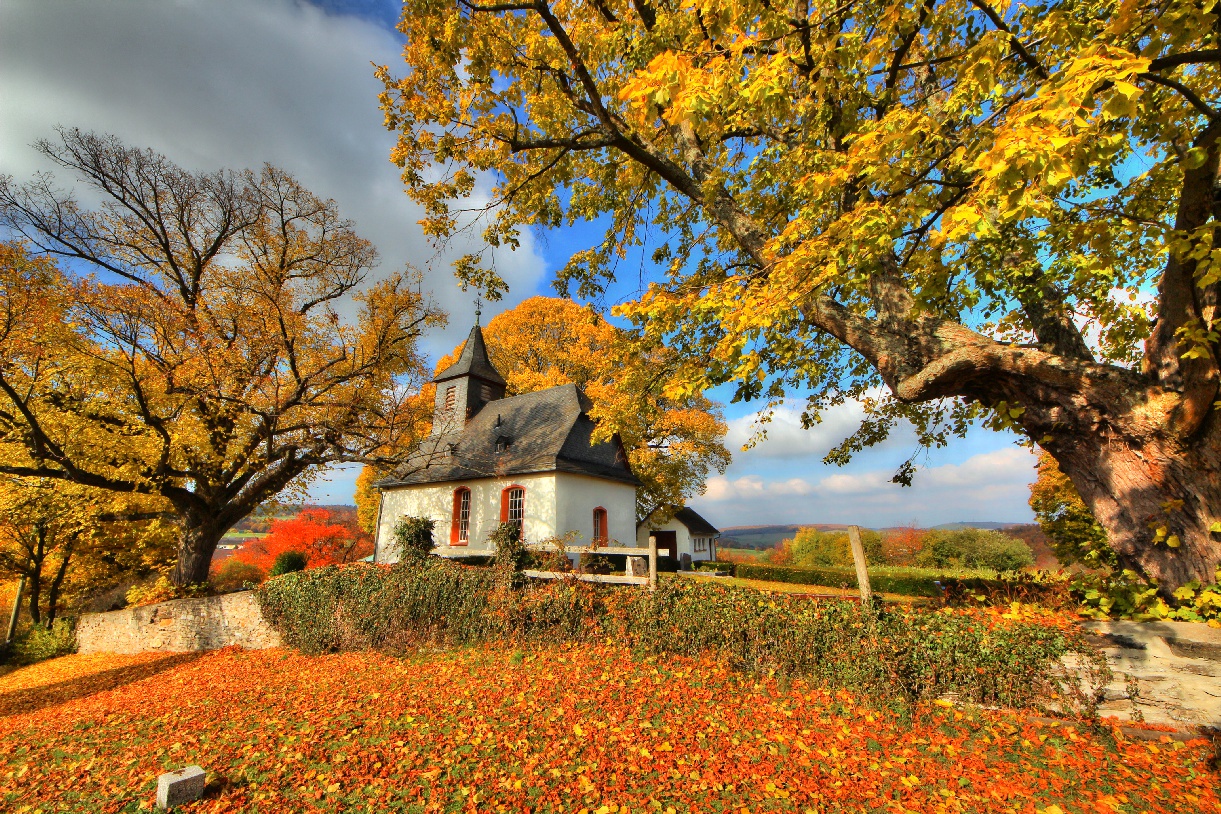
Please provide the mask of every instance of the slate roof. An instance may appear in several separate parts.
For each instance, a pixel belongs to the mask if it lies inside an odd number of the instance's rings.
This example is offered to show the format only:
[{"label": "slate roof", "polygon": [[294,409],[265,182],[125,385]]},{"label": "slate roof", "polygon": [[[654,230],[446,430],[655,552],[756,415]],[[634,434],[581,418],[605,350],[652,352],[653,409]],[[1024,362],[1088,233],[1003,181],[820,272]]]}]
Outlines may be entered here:
[{"label": "slate roof", "polygon": [[[459,431],[430,436],[399,467],[391,476],[378,484],[380,488],[558,471],[589,475],[636,485],[640,483],[631,471],[621,444],[617,438],[591,446],[590,440],[596,424],[586,415],[592,404],[576,385],[570,384],[489,402]],[[503,440],[508,446],[498,452],[498,442]]]},{"label": "slate roof", "polygon": [[[681,507],[674,512],[674,518],[685,525],[691,534],[702,536],[712,536],[719,535],[720,531],[700,515],[692,509],[687,507]],[[650,522],[648,518],[638,523],[638,528]]]},{"label": "slate roof", "polygon": [[502,385],[506,384],[505,380],[491,363],[480,327],[475,325],[464,344],[463,349],[457,361],[434,377],[433,382],[436,383],[468,375],[490,382]]}]

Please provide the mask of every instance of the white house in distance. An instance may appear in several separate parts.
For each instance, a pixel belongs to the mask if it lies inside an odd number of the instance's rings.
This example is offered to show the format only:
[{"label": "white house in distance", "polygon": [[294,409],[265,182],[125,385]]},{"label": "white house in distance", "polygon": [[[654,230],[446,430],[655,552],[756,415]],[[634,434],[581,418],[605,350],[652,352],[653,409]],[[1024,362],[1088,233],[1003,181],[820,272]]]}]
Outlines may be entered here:
[{"label": "white house in distance", "polygon": [[659,553],[681,560],[684,554],[690,556],[692,561],[712,561],[716,559],[716,547],[720,532],[694,510],[686,507],[678,508],[671,507],[668,513],[672,515],[666,523],[658,522],[663,513],[655,511],[650,517],[638,524],[636,540],[638,546],[648,546],[650,537],[655,538]]},{"label": "white house in distance", "polygon": [[617,437],[591,445],[595,425],[588,415],[591,404],[579,387],[571,384],[506,398],[506,382],[490,361],[478,323],[469,336],[457,361],[433,379],[437,387],[432,434],[400,464],[392,476],[376,484],[382,490],[373,561],[390,564],[400,558],[393,544],[393,528],[403,516],[429,517],[435,521],[434,539],[438,545],[488,549],[487,537],[503,522],[517,524],[527,542],[538,542],[576,531],[579,546],[596,539],[612,545],[631,546],[637,538],[636,489],[639,482],[630,469],[625,450]]}]

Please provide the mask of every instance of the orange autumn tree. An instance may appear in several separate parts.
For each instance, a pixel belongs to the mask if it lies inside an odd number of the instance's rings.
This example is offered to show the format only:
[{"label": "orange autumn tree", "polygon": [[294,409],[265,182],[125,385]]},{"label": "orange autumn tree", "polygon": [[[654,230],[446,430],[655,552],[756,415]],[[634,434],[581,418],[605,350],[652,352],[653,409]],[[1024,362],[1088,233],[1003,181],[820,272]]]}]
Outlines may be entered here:
[{"label": "orange autumn tree", "polygon": [[[424,294],[418,273],[392,273],[377,281],[367,279],[378,253],[339,212],[336,203],[312,194],[283,170],[190,172],[151,150],[132,149],[111,136],[62,129],[59,140],[35,145],[54,167],[80,180],[92,193],[88,204],[42,175],[24,184],[0,175],[0,228],[25,241],[0,248],[0,473],[25,478],[49,478],[113,492],[147,496],[170,514],[178,536],[173,582],[181,586],[205,581],[219,539],[258,507],[334,463],[376,460],[380,449],[406,442],[416,425],[410,398],[427,372],[416,343],[424,331],[445,319]],[[49,260],[63,257],[70,265],[61,270]]]},{"label": "orange autumn tree", "polygon": [[[601,439],[618,433],[628,453],[629,461],[642,486],[637,492],[637,515],[641,518],[659,505],[682,505],[688,498],[702,493],[709,471],[723,472],[731,457],[723,442],[726,429],[718,404],[697,393],[683,394],[667,393],[665,370],[674,363],[673,355],[664,348],[656,349],[644,363],[626,358],[636,352],[626,341],[625,334],[592,309],[566,299],[535,296],[491,319],[483,331],[490,358],[507,382],[507,394],[511,396],[571,383],[581,386],[594,405],[591,415],[598,423]],[[378,474],[368,467],[358,480],[356,500],[364,529],[372,531],[378,496],[371,486]],[[437,362],[437,372],[455,363],[462,350],[461,345]]]},{"label": "orange autumn tree", "polygon": [[883,548],[885,552],[885,559],[888,564],[908,566],[916,564],[917,556],[923,549],[928,541],[929,533],[926,529],[917,528],[914,524],[891,529],[883,537]]},{"label": "orange autumn tree", "polygon": [[[807,397],[809,424],[838,402],[883,391],[860,431],[832,459],[884,438],[897,421],[912,421],[926,444],[942,444],[979,418],[1007,428],[1050,453],[1099,523],[1123,565],[1156,580],[1165,595],[1189,581],[1212,582],[1221,558],[1221,152],[1221,12],[1214,0],[949,0],[844,2],[799,0],[523,0],[516,2],[405,0],[403,66],[380,68],[386,124],[400,135],[393,154],[409,194],[426,209],[425,230],[442,241],[477,223],[489,247],[519,245],[522,233],[584,223],[606,230],[558,269],[556,284],[591,297],[621,279],[627,264],[639,275],[641,295],[620,307],[649,340],[678,349],[684,362],[673,383],[694,390],[734,382],[740,399]],[[496,297],[507,288],[489,250],[456,260],[458,278]]]},{"label": "orange autumn tree", "polygon": [[269,572],[277,557],[286,552],[298,552],[305,556],[309,568],[357,561],[373,553],[372,541],[368,534],[350,524],[334,522],[334,515],[326,509],[305,509],[294,518],[273,520],[268,534],[249,543],[230,559],[257,567],[265,574]]}]

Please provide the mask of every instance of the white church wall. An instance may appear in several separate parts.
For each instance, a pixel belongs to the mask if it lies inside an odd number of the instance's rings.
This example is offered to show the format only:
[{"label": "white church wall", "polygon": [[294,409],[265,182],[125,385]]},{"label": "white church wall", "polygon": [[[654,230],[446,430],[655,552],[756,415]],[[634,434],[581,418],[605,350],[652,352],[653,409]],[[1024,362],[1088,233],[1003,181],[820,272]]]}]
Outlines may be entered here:
[{"label": "white church wall", "polygon": [[607,510],[607,533],[610,539],[616,541],[618,545],[631,546],[635,539],[635,488],[627,484],[571,473],[561,472],[556,474],[557,526],[561,535],[571,530],[577,532],[580,537],[575,544],[584,545],[590,544],[593,534],[593,510],[599,506]]},{"label": "white church wall", "polygon": [[400,518],[406,516],[430,517],[435,521],[434,540],[439,545],[449,545],[453,511],[453,493],[460,485],[471,489],[471,510],[469,532],[470,548],[485,548],[487,537],[500,525],[501,491],[513,485],[521,485],[526,491],[524,510],[523,534],[527,541],[536,541],[556,535],[556,477],[553,472],[492,479],[481,479],[463,482],[399,487],[383,491],[376,547],[376,562],[398,562],[398,552],[393,550],[393,528]]}]

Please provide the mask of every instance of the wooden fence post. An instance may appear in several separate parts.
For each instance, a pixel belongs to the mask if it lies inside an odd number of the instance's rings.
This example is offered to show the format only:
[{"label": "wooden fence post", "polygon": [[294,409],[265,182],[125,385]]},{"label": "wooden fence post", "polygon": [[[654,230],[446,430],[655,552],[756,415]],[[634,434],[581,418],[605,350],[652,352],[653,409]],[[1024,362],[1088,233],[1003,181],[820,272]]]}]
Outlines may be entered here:
[{"label": "wooden fence post", "polygon": [[862,604],[871,601],[871,588],[867,571],[867,565],[859,528],[855,525],[849,525],[848,531],[858,582]]},{"label": "wooden fence post", "polygon": [[657,544],[656,537],[650,533],[649,540],[649,587],[650,591],[655,591],[657,586]]}]

